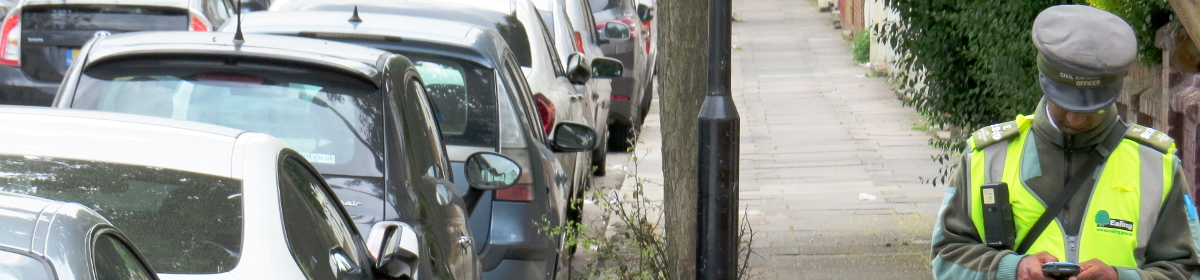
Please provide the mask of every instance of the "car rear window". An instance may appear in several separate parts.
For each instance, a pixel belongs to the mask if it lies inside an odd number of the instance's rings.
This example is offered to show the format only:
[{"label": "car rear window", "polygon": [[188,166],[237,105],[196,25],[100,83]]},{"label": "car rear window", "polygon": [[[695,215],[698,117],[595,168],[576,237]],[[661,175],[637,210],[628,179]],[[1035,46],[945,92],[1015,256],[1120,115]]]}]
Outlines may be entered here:
[{"label": "car rear window", "polygon": [[127,113],[202,122],[268,134],[280,139],[302,155],[324,174],[382,177],[383,144],[382,139],[382,98],[374,84],[353,76],[308,65],[241,61],[146,59],[116,62],[93,66],[84,70],[71,107],[75,108]]},{"label": "car rear window", "polygon": [[22,27],[31,30],[95,30],[118,31],[150,31],[187,30],[189,17],[186,10],[181,8],[114,5],[62,6],[54,5],[52,6],[40,6],[24,7],[22,14]]},{"label": "car rear window", "polygon": [[0,155],[0,191],[31,195],[56,200],[78,203],[91,208],[106,218],[125,233],[131,242],[135,243],[153,268],[160,273],[183,274],[205,274],[228,272],[239,262],[242,245],[243,219],[242,182],[236,179],[162,168],[93,161],[14,155]]},{"label": "car rear window", "polygon": [[498,139],[498,112],[496,106],[496,87],[493,71],[476,64],[454,59],[440,59],[409,55],[422,78],[431,101],[446,145],[452,145],[486,147],[496,147]]},{"label": "car rear window", "polygon": [[591,8],[593,12],[598,12],[617,7],[619,6],[621,0],[589,0]]}]

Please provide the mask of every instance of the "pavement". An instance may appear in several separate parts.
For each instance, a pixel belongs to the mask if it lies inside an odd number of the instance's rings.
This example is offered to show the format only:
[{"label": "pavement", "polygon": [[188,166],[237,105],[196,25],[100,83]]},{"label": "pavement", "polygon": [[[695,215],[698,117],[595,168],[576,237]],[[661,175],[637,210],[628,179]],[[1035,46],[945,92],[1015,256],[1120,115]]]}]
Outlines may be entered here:
[{"label": "pavement", "polygon": [[[735,17],[742,21],[733,23],[733,96],[741,116],[740,193],[742,211],[754,231],[751,279],[931,279],[929,260],[931,230],[946,187],[922,183],[920,179],[937,176],[939,165],[930,159],[939,152],[928,145],[929,134],[917,130],[919,117],[912,108],[903,106],[883,78],[867,77],[868,68],[853,62],[849,42],[841,38],[841,30],[831,27],[829,13],[818,13],[812,1],[782,0],[733,0]],[[609,153],[610,175],[596,178],[596,185],[610,186],[630,184],[624,173],[637,171],[637,177],[650,181],[645,192],[653,199],[661,199],[661,147],[656,104],[645,122],[641,138],[633,153]],[[584,212],[594,212],[596,208],[589,204]]]}]

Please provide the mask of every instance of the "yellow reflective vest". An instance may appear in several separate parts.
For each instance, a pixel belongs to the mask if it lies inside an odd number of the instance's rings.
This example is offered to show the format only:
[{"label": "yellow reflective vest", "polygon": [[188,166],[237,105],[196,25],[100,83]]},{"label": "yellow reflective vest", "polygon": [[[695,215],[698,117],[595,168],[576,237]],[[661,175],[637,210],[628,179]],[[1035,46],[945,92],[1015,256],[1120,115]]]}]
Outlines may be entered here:
[{"label": "yellow reflective vest", "polygon": [[[1172,185],[1175,144],[1166,134],[1147,127],[1131,124],[1124,138],[1111,153],[1098,173],[1079,234],[1075,236],[1065,233],[1056,217],[1034,242],[1027,253],[1047,252],[1060,260],[1078,263],[1095,258],[1114,266],[1139,267],[1144,261],[1141,255],[1147,245],[1159,213]],[[1007,183],[1013,213],[1017,244],[1021,244],[1030,229],[1046,210],[1042,201],[1051,201],[1055,198],[1039,198],[1023,184],[1020,165],[1024,156],[1037,156],[1036,152],[1026,154],[1026,142],[1030,133],[1033,116],[1018,116],[1015,121],[995,125],[976,131],[968,142],[972,150],[970,157],[971,213],[976,228],[981,236],[985,236],[981,197],[981,188],[984,184],[1000,181]]]}]

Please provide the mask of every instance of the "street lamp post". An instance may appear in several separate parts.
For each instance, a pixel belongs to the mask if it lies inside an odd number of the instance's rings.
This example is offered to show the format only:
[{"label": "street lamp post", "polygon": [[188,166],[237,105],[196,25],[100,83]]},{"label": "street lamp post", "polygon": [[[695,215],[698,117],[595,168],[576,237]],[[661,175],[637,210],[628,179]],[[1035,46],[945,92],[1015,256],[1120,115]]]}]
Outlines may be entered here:
[{"label": "street lamp post", "polygon": [[709,91],[702,105],[698,119],[698,172],[696,270],[697,280],[737,279],[738,236],[739,164],[740,119],[731,96],[731,15],[732,5],[731,0],[710,0],[709,63]]}]

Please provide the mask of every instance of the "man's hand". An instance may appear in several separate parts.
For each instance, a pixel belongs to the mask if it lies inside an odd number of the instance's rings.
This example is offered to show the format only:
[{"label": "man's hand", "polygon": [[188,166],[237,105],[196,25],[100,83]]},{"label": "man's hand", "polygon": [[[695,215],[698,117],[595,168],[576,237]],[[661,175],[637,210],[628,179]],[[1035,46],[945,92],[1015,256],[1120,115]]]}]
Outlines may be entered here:
[{"label": "man's hand", "polygon": [[1081,272],[1077,277],[1073,277],[1072,279],[1083,280],[1118,280],[1119,278],[1115,268],[1106,264],[1102,261],[1097,259],[1092,259],[1090,260],[1079,264]]},{"label": "man's hand", "polygon": [[1049,262],[1054,262],[1058,261],[1057,258],[1044,251],[1033,255],[1028,255],[1022,258],[1018,265],[1017,272],[1017,279],[1020,280],[1054,280],[1053,279],[1046,277],[1043,272],[1043,264]]}]

